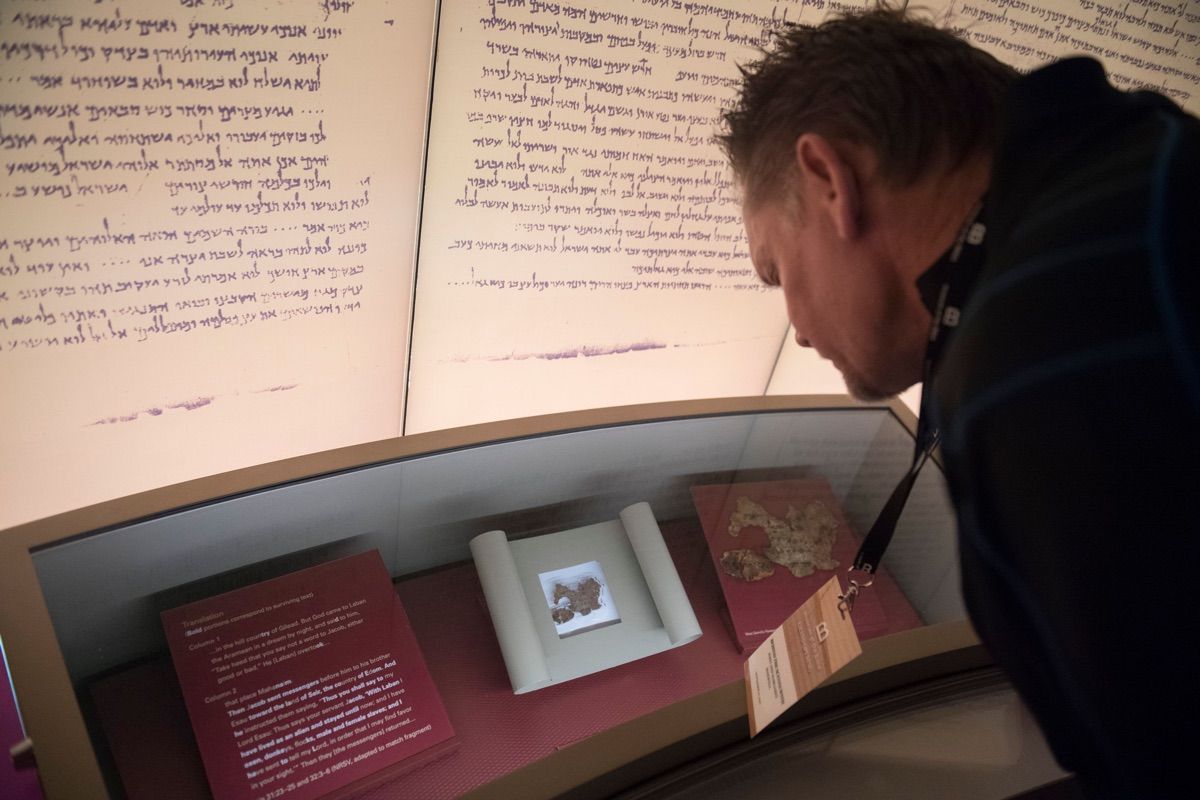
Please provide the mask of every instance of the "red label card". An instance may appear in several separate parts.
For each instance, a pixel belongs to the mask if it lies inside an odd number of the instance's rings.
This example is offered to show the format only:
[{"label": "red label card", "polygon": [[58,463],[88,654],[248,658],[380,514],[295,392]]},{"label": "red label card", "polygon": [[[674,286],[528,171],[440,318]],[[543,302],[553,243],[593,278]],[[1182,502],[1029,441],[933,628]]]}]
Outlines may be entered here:
[{"label": "red label card", "polygon": [[213,795],[218,800],[301,800],[320,797],[453,738],[454,732],[379,554],[373,551],[325,564],[164,612],[163,624]]}]

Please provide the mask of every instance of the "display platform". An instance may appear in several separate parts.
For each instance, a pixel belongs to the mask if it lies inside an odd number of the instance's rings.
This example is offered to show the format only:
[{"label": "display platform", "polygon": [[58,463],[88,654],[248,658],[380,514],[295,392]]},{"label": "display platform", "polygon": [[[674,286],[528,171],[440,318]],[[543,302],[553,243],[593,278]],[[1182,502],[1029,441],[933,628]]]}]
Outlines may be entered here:
[{"label": "display platform", "polygon": [[[684,584],[704,634],[690,644],[526,696],[514,694],[505,673],[473,564],[454,566],[398,583],[396,587],[458,733],[459,747],[452,753],[357,796],[378,797],[454,798],[621,725],[740,681],[743,661],[721,615],[722,597],[714,572],[709,568],[704,541],[693,523],[678,522],[663,527],[674,562],[687,578]],[[159,659],[119,672],[91,686],[100,721],[130,799],[160,797],[164,780],[169,780],[173,797],[209,798],[201,769],[187,768],[175,776],[163,776],[162,765],[182,760],[198,765],[198,754],[182,706],[182,696],[169,664]],[[873,635],[898,633],[921,624],[895,584],[883,586],[878,602],[891,624]],[[145,724],[160,717],[170,723]]]},{"label": "display platform", "polygon": [[[161,612],[370,549],[380,552],[458,736],[454,751],[380,781],[354,796],[490,797],[604,796],[748,736],[740,652],[727,620],[726,601],[692,496],[693,486],[824,480],[850,531],[864,531],[912,455],[911,417],[903,406],[861,406],[841,397],[791,398],[691,402],[565,414],[374,443],[190,482],[12,529],[0,535],[2,580],[15,590],[2,600],[2,621],[15,685],[49,797],[210,796],[159,622]],[[640,501],[651,505],[702,634],[680,646],[528,694],[514,694],[470,552],[470,539],[500,529],[514,540],[593,525]],[[793,709],[780,724],[857,697],[986,661],[966,622],[957,592],[953,517],[936,467],[920,479],[886,564],[891,579],[875,587],[886,625],[874,619],[861,657]]]}]

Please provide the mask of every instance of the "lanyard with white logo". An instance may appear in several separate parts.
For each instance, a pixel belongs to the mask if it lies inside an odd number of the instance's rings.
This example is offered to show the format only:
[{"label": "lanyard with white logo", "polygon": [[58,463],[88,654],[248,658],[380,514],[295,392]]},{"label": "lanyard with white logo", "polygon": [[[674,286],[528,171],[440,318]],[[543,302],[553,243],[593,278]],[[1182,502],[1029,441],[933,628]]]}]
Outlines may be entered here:
[{"label": "lanyard with white logo", "polygon": [[954,329],[958,324],[962,306],[985,261],[984,241],[987,227],[980,220],[983,203],[977,205],[960,232],[953,246],[938,266],[944,274],[933,312],[923,371],[922,399],[915,441],[914,455],[910,467],[891,494],[864,539],[849,571],[866,573],[867,578],[864,583],[848,578],[848,589],[839,597],[841,609],[850,611],[859,592],[873,583],[873,576],[895,532],[899,518],[922,467],[938,444],[940,435],[929,409],[932,395],[932,379],[937,364]]}]

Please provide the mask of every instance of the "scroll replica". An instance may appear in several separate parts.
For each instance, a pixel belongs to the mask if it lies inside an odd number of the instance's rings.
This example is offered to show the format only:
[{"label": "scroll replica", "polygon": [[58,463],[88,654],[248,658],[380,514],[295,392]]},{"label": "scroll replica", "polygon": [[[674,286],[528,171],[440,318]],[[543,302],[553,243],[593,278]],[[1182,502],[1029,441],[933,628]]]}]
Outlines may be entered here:
[{"label": "scroll replica", "polygon": [[[739,649],[744,652],[757,647],[841,568],[851,564],[858,544],[827,481],[821,479],[791,480],[693,486],[692,494],[726,602],[726,616]],[[877,588],[860,596],[853,615],[858,637],[865,638],[921,625],[919,618],[887,574],[881,571],[876,578]],[[895,600],[885,608],[881,596]]]},{"label": "scroll replica", "polygon": [[162,621],[214,800],[300,800],[357,791],[418,766],[453,749],[455,734],[379,553],[372,550],[163,612]]},{"label": "scroll replica", "polygon": [[649,504],[640,502],[621,511],[619,519],[550,534],[509,541],[504,531],[491,531],[473,538],[470,547],[513,691],[520,694],[591,674],[691,642],[702,633]]}]

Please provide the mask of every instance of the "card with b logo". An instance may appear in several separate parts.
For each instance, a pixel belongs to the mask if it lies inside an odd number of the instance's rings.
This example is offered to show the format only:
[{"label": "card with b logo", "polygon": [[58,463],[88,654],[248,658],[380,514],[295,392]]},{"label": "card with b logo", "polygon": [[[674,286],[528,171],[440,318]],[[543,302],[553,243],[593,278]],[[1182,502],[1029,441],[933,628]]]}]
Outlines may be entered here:
[{"label": "card with b logo", "polygon": [[801,698],[859,655],[861,647],[848,611],[838,607],[842,590],[836,574],[783,622],[750,656],[744,664],[744,670],[751,736],[756,735]]}]

